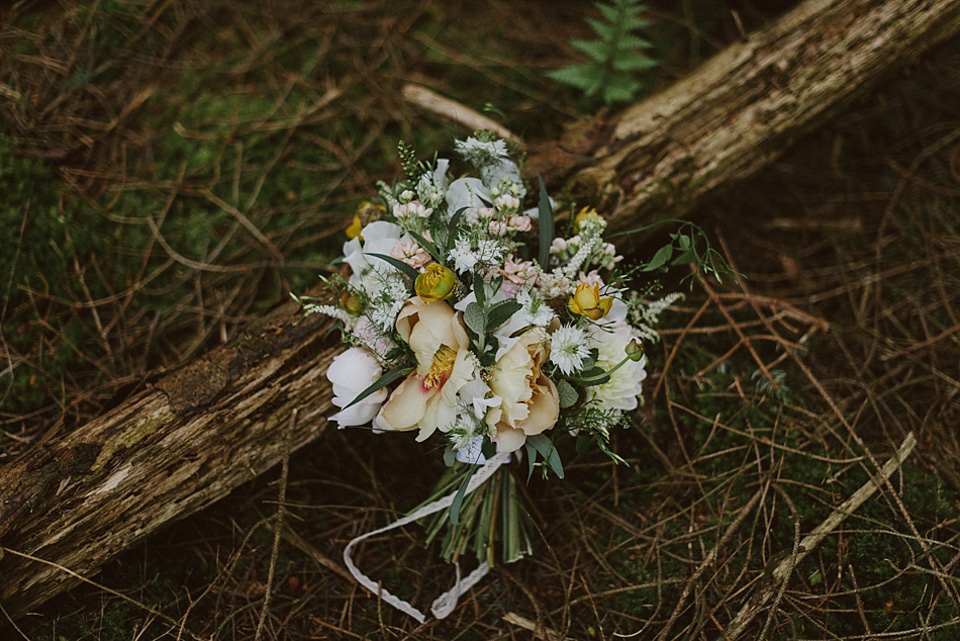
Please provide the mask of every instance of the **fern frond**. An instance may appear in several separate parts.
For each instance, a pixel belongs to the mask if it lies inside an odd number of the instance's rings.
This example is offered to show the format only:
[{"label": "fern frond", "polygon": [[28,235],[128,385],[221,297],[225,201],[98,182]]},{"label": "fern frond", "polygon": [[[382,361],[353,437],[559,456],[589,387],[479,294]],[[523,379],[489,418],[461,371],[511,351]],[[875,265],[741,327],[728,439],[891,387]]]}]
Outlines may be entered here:
[{"label": "fern frond", "polygon": [[607,104],[631,101],[650,84],[643,73],[657,67],[658,63],[642,52],[653,48],[652,43],[634,33],[649,26],[650,22],[640,17],[647,7],[639,0],[610,0],[594,4],[602,19],[587,17],[584,21],[599,38],[594,40],[573,39],[568,42],[573,48],[587,56],[591,62],[575,64],[547,72],[546,76],[558,82],[579,88],[587,98],[599,97]]}]

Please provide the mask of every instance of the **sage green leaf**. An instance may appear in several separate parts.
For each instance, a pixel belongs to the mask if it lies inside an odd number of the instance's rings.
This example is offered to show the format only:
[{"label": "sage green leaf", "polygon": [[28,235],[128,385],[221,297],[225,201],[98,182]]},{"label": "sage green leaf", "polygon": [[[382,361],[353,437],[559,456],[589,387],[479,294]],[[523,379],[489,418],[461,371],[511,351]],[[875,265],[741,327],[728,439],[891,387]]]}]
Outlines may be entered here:
[{"label": "sage green leaf", "polygon": [[561,408],[568,408],[574,405],[579,399],[579,394],[575,388],[565,379],[562,379],[557,382],[557,386],[559,397],[559,404]]}]

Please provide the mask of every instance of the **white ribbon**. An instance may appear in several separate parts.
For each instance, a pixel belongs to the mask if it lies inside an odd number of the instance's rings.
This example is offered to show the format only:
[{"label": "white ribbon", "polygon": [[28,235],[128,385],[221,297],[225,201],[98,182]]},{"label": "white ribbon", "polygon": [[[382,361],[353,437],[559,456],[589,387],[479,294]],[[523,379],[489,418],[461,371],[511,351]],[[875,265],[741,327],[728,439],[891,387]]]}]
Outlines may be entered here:
[{"label": "white ribbon", "polygon": [[[351,551],[354,546],[364,540],[403,526],[451,507],[457,492],[455,491],[382,528],[366,533],[351,540],[344,550],[343,557],[345,565],[357,582],[372,593],[379,595],[382,601],[414,618],[420,623],[425,623],[426,616],[410,604],[382,588],[357,568],[351,557]],[[456,570],[456,581],[453,587],[431,603],[431,613],[438,619],[443,619],[454,610],[461,595],[479,582],[489,572],[489,565],[482,563],[465,578],[461,580],[459,564],[455,564]],[[509,457],[509,453],[498,453],[484,464],[473,476],[468,483],[465,495],[468,495],[489,479]]]}]

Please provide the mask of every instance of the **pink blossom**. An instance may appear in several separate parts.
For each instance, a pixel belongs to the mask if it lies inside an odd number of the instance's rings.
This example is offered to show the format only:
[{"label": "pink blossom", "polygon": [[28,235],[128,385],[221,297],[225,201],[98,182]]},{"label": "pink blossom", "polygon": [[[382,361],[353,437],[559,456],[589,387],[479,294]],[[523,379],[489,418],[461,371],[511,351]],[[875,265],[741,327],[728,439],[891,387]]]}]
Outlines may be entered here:
[{"label": "pink blossom", "polygon": [[419,269],[424,266],[432,260],[430,254],[416,243],[411,241],[399,241],[390,249],[390,256],[407,264],[415,269]]}]

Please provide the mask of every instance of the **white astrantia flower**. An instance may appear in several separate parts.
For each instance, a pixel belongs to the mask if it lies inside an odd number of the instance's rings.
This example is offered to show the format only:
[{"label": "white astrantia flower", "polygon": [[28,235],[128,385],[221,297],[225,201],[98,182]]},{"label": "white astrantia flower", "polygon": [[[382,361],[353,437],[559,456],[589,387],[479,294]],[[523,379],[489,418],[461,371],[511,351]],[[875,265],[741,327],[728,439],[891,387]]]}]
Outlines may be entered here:
[{"label": "white astrantia flower", "polygon": [[551,334],[551,341],[550,361],[556,365],[564,375],[569,375],[580,370],[583,364],[583,360],[589,355],[589,350],[586,344],[586,336],[583,330],[575,326],[563,325]]}]

